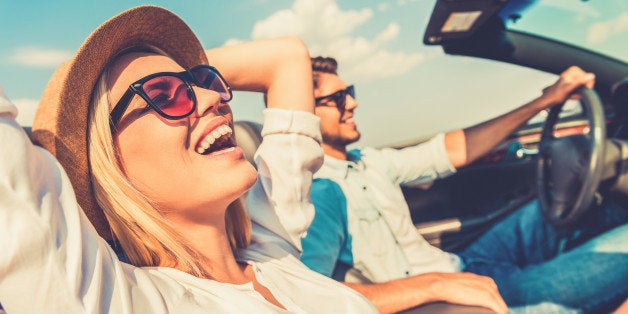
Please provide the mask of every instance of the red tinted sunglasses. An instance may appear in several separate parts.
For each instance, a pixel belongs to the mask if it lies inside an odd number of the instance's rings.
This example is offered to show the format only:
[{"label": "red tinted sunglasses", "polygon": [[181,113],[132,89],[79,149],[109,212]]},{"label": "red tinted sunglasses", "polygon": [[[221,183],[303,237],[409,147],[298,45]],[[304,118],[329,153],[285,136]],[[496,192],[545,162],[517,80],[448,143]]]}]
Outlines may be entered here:
[{"label": "red tinted sunglasses", "polygon": [[199,65],[182,72],[162,72],[149,75],[131,84],[125,93],[114,107],[110,114],[110,125],[113,130],[128,107],[132,98],[136,94],[143,98],[147,103],[146,109],[153,109],[160,115],[165,118],[173,120],[181,119],[190,115],[196,110],[197,100],[192,84],[202,88],[216,92],[220,95],[221,102],[229,102],[232,98],[232,93],[231,88],[216,68],[208,65]]}]

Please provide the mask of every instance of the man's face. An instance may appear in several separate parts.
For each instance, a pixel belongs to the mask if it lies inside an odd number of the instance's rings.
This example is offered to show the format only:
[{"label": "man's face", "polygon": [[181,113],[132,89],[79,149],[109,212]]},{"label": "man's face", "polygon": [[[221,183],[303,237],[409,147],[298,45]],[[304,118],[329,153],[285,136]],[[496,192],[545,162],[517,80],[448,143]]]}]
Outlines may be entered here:
[{"label": "man's face", "polygon": [[[345,100],[345,104],[344,111],[338,108],[337,102],[329,97],[318,102],[315,111],[316,115],[321,119],[321,130],[324,144],[330,145],[344,149],[345,146],[359,140],[360,134],[353,119],[354,115],[354,110],[358,105],[357,101],[347,93]],[[328,73],[319,73],[318,87],[315,88],[314,93],[315,98],[331,95],[339,91],[347,89],[347,85],[337,75]]]}]

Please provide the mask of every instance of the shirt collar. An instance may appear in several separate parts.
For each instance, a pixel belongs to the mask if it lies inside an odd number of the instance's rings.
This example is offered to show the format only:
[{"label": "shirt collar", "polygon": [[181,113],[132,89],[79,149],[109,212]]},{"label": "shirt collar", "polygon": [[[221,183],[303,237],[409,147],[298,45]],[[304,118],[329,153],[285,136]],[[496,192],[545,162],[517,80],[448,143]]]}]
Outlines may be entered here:
[{"label": "shirt collar", "polygon": [[323,166],[316,174],[317,177],[340,178],[347,178],[350,169],[357,169],[361,170],[365,169],[364,163],[361,159],[361,151],[356,149],[357,150],[352,150],[347,153],[347,160],[343,160],[337,159],[328,155],[324,155],[324,162]]}]

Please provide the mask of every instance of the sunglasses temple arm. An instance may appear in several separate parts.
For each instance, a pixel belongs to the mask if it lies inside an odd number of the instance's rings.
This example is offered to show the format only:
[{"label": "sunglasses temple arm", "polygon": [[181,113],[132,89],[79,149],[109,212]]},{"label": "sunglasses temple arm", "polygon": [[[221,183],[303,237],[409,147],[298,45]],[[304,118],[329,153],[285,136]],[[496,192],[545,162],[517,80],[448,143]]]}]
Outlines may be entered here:
[{"label": "sunglasses temple arm", "polygon": [[112,111],[110,114],[110,124],[112,128],[115,127],[128,107],[130,103],[131,98],[133,97],[134,93],[133,91],[129,89],[125,93],[116,106]]}]

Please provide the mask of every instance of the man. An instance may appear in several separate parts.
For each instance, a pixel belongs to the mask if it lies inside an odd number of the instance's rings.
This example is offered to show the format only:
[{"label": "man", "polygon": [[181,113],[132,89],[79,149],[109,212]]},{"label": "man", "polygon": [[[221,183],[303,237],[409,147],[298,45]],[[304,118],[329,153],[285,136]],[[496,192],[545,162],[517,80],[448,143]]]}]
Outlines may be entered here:
[{"label": "man", "polygon": [[[513,309],[520,307],[537,312],[560,311],[576,308],[596,311],[618,305],[628,294],[625,283],[628,278],[628,255],[625,240],[614,240],[628,237],[627,212],[608,208],[614,219],[601,219],[581,230],[556,230],[545,223],[535,203],[527,205],[493,228],[460,254],[450,254],[430,245],[416,232],[399,185],[418,180],[429,181],[449,175],[487,153],[530,118],[540,111],[565,101],[577,87],[594,85],[594,75],[573,67],[563,72],[557,82],[545,89],[540,97],[506,114],[475,126],[438,135],[426,143],[400,150],[366,148],[347,152],[346,147],[361,137],[352,115],[358,106],[352,85],[348,87],[337,74],[337,62],[331,58],[312,58],[317,115],[321,118],[325,162],[313,184],[311,197],[316,209],[316,216],[303,241],[302,261],[312,269],[341,281],[368,297],[383,312],[396,312],[434,301],[483,306],[502,313],[508,310],[504,301]],[[606,245],[611,254],[597,254],[592,247]],[[567,251],[562,248],[586,241],[590,242]],[[593,238],[597,235],[620,225],[615,230]]]}]

